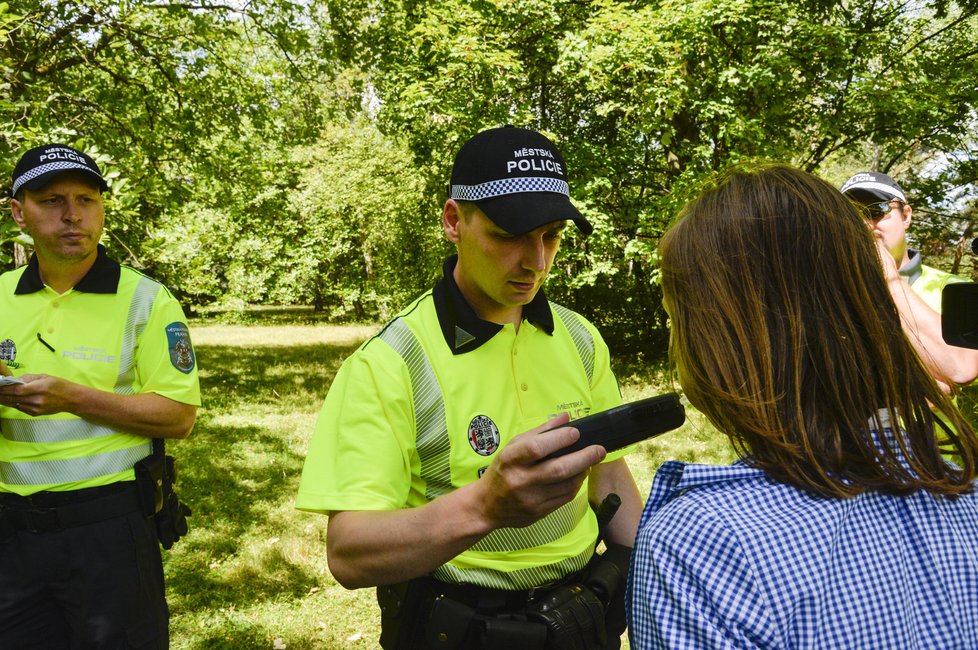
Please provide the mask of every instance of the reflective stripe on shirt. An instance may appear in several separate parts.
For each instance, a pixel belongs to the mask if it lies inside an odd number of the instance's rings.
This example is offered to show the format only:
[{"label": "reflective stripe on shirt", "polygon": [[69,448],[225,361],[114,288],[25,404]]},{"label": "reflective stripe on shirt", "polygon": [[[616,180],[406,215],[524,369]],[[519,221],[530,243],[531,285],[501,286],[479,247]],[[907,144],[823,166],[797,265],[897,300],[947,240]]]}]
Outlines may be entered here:
[{"label": "reflective stripe on shirt", "polygon": [[53,460],[0,463],[0,482],[12,485],[39,485],[87,480],[132,468],[134,464],[152,453],[152,442],[149,440],[137,446],[85,457]]},{"label": "reflective stripe on shirt", "polygon": [[550,304],[566,327],[578,351],[589,382],[593,380],[594,348],[594,342],[591,334],[584,325],[577,314],[559,304],[551,302]]},{"label": "reflective stripe on shirt", "polygon": [[450,445],[443,397],[435,375],[420,343],[402,319],[393,322],[380,334],[380,338],[393,348],[402,358],[408,369],[411,379],[416,431],[416,445],[421,465],[420,474],[426,485],[425,495],[429,501],[452,490],[449,460]]},{"label": "reflective stripe on shirt", "polygon": [[[32,461],[0,462],[0,482],[12,485],[51,485],[87,480],[132,469],[134,464],[152,453],[151,439],[131,447],[85,456]],[[119,433],[111,428],[78,418],[0,418],[0,429],[5,438],[14,442],[33,443],[56,443],[105,437]],[[136,343],[148,322],[160,285],[143,275],[139,281],[130,301],[120,354],[118,375],[114,388],[115,394],[130,395],[135,394],[135,357]]]},{"label": "reflective stripe on shirt", "polygon": [[2,434],[5,439],[17,442],[42,443],[53,443],[101,437],[116,434],[115,430],[109,427],[94,424],[81,419],[40,419],[36,418],[22,419],[14,419],[8,418],[2,420]]},{"label": "reflective stripe on shirt", "polygon": [[[402,319],[395,319],[378,336],[402,358],[410,374],[416,433],[416,448],[420,463],[420,476],[425,482],[425,495],[428,501],[453,490],[450,460],[451,447],[442,391],[421,343]],[[530,548],[550,543],[572,532],[590,507],[585,494],[579,494],[575,499],[543,518],[524,528],[503,528],[492,531],[471,547],[474,552],[504,552]],[[464,569],[448,564],[441,565],[432,574],[435,578],[452,583],[464,583],[499,589],[522,589],[530,585],[546,585],[583,568],[592,556],[593,549],[587,547],[582,553],[552,564],[513,571],[496,571],[486,568]],[[589,381],[593,378],[594,340],[577,315],[562,306],[550,303],[567,329],[580,356]]]}]

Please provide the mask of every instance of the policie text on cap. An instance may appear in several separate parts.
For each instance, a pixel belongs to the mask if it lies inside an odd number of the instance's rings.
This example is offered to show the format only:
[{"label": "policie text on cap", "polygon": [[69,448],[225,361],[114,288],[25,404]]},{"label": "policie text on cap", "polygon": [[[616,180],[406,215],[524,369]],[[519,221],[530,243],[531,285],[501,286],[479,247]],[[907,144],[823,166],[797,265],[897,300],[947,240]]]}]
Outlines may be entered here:
[{"label": "policie text on cap", "polygon": [[560,220],[571,219],[586,236],[594,228],[570,201],[565,162],[554,144],[542,134],[528,129],[507,126],[480,132],[463,145],[456,156],[448,189],[449,199],[473,202],[498,226],[511,234],[520,235],[546,224]]},{"label": "policie text on cap", "polygon": [[104,192],[109,188],[96,162],[88,155],[69,146],[61,144],[49,144],[34,148],[24,153],[14,168],[10,195],[14,196],[22,189],[36,191],[46,186],[59,174],[72,171],[78,171],[90,177],[100,191]]}]

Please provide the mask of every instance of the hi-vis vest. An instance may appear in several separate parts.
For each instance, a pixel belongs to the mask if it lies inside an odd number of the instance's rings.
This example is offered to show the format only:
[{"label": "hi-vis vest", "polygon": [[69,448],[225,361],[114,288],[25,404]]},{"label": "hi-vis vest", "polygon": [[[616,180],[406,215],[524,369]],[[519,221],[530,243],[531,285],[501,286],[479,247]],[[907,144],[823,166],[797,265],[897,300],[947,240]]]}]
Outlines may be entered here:
[{"label": "hi-vis vest", "polygon": [[[418,507],[478,480],[509,441],[565,411],[575,418],[622,404],[620,392],[609,362],[607,346],[586,320],[552,302],[547,307],[555,317],[552,335],[528,320],[517,329],[508,323],[474,349],[457,355],[445,340],[434,297],[428,291],[399,313],[383,330],[346,359],[330,386],[308,449],[295,505],[302,510],[327,513],[343,511],[388,511]],[[528,527],[496,529],[434,571],[434,575],[445,582],[519,591],[550,584],[584,567],[592,556],[598,529],[585,484],[571,501]],[[617,451],[608,461],[625,454]]]},{"label": "hi-vis vest", "polygon": [[943,289],[947,284],[965,282],[964,278],[921,264],[921,273],[911,284],[912,289],[936,312],[941,313],[942,309],[942,295]]},{"label": "hi-vis vest", "polygon": [[[449,438],[443,394],[420,341],[402,319],[396,319],[378,336],[401,356],[411,375],[417,441],[416,446],[421,464],[421,475],[425,482],[427,499],[432,500],[453,490],[449,468]],[[518,529],[504,528],[491,532],[465,552],[504,553],[531,546],[539,541],[571,534],[591,509],[584,489],[576,498],[530,526]],[[592,556],[593,548],[588,545],[581,553],[545,567],[537,567],[514,571],[460,570],[450,562],[439,567],[431,574],[437,579],[452,583],[465,583],[500,589],[522,589],[528,586],[549,582],[582,569]],[[576,314],[560,305],[551,302],[554,313],[568,330],[589,382],[593,376],[594,342],[590,333]]]},{"label": "hi-vis vest", "polygon": [[[71,290],[59,296],[47,288],[31,294],[12,295],[18,272],[7,273],[0,284],[0,312],[5,320],[0,325],[0,345],[7,347],[2,351],[15,375],[48,374],[117,394],[130,395],[138,392],[136,349],[159,295],[172,300],[162,285],[124,266],[116,294],[99,294]],[[34,418],[14,409],[0,407],[0,490],[28,495],[41,490],[72,490],[134,479],[133,465],[153,452],[151,439],[115,431],[63,412]],[[164,334],[163,353],[165,359],[166,347]]]},{"label": "hi-vis vest", "polygon": [[[400,355],[409,370],[411,378],[417,442],[416,447],[421,460],[422,469],[421,473],[426,485],[425,495],[430,501],[454,489],[449,475],[447,454],[449,443],[443,395],[421,343],[402,318],[396,319],[378,335]],[[593,375],[594,347],[593,338],[575,313],[562,306],[551,302],[554,311],[565,325],[572,338],[589,381]]]}]

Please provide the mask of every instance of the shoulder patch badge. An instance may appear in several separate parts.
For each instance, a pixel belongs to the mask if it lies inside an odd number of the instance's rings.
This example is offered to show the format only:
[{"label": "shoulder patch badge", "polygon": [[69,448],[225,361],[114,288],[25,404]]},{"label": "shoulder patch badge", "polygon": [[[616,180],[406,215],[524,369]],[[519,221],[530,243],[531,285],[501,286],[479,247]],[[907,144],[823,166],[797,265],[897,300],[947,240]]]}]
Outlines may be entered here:
[{"label": "shoulder patch badge", "polygon": [[165,327],[167,338],[170,360],[174,368],[188,375],[195,367],[195,357],[187,325],[181,322],[173,322]]},{"label": "shoulder patch badge", "polygon": [[500,443],[500,436],[499,431],[495,424],[488,416],[478,415],[471,420],[467,432],[470,445],[475,452],[483,456],[488,456],[495,452],[498,448]]}]

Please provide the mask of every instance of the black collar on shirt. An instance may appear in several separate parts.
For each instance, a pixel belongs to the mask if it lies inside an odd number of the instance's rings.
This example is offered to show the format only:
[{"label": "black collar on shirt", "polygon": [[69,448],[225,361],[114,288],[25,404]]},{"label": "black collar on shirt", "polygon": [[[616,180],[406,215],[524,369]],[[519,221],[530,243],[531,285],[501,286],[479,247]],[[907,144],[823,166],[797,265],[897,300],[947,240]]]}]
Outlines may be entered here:
[{"label": "black collar on shirt", "polygon": [[[108,257],[104,247],[99,243],[96,261],[86,274],[73,288],[74,290],[98,294],[113,294],[117,292],[121,271],[120,264]],[[22,275],[15,290],[15,295],[28,294],[42,290],[45,286],[41,278],[36,253],[31,258],[26,269]]]},{"label": "black collar on shirt", "polygon": [[[489,340],[502,329],[503,325],[480,319],[463,296],[454,279],[453,272],[458,259],[456,254],[446,260],[443,267],[443,277],[435,286],[432,291],[436,311],[441,329],[446,342],[454,355],[462,354],[476,349]],[[550,335],[553,335],[554,323],[548,301],[541,289],[530,303],[523,307],[522,318],[532,323]]]}]

